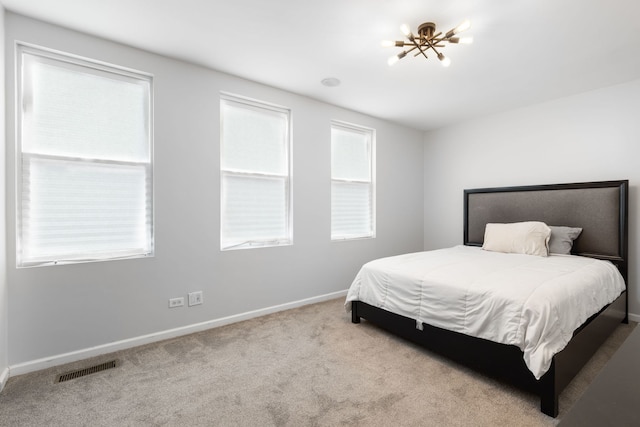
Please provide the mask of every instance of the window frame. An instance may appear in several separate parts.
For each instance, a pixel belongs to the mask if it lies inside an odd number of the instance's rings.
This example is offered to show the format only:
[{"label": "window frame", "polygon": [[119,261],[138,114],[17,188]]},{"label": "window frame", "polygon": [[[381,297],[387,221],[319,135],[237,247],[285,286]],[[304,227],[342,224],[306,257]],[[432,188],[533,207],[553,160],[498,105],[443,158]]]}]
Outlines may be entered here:
[{"label": "window frame", "polygon": [[[16,268],[24,268],[119,260],[124,259],[155,257],[155,210],[154,177],[154,76],[149,73],[33,44],[16,41],[14,50],[15,56],[14,70],[15,132],[15,192]],[[148,213],[144,228],[146,244],[140,252],[129,249],[117,250],[106,250],[90,253],[79,251],[74,254],[66,253],[58,257],[54,255],[45,257],[25,258],[23,248],[23,209],[24,171],[23,164],[26,158],[76,163],[80,166],[120,166],[124,168],[143,167],[145,172],[145,205]],[[99,76],[110,75],[114,80],[137,81],[144,82],[148,87],[145,94],[146,124],[146,143],[148,151],[148,161],[132,160],[119,160],[81,155],[54,154],[31,151],[23,152],[23,131],[24,121],[22,104],[26,93],[23,89],[24,77],[24,63],[23,58],[25,54],[38,57],[46,63],[52,61],[57,65],[67,66],[66,70],[90,70],[86,73]]]},{"label": "window frame", "polygon": [[[267,102],[227,92],[220,92],[220,160],[219,164],[220,176],[220,250],[224,251],[273,247],[293,245],[293,197],[292,184],[293,178],[292,157],[292,113],[290,108]],[[224,142],[224,104],[230,104],[237,108],[243,108],[260,112],[265,111],[271,114],[281,114],[286,118],[285,137],[286,160],[285,160],[287,175],[261,172],[250,172],[223,168]],[[284,179],[285,203],[284,207],[286,235],[277,238],[263,239],[259,238],[241,241],[229,242],[224,241],[223,227],[225,222],[225,195],[224,190],[225,176],[238,177],[273,179]]]},{"label": "window frame", "polygon": [[[376,129],[337,120],[330,121],[330,133],[331,170],[331,208],[330,206],[331,214],[331,241],[347,241],[365,239],[375,239],[377,234],[376,195],[377,190],[376,181]],[[333,187],[335,183],[342,184],[369,184],[370,188],[371,201],[370,206],[370,220],[371,224],[370,231],[366,233],[339,234],[334,232],[333,225],[334,212],[333,211]],[[355,133],[366,136],[368,145],[369,181],[333,178],[333,132],[334,128],[343,131]]]}]

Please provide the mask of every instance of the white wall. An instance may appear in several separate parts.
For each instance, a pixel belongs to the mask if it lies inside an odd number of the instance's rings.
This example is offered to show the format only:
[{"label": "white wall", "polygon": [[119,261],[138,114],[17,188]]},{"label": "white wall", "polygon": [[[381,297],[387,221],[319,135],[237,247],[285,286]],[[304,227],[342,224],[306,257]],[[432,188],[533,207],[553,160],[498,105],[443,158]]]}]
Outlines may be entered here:
[{"label": "white wall", "polygon": [[[8,13],[6,18],[7,98],[13,99],[13,40],[20,40],[148,72],[155,74],[155,231],[156,254],[155,258],[23,269],[15,269],[15,245],[13,121],[13,104],[8,101],[7,116],[7,221],[9,300],[9,358],[12,374],[21,372],[89,353],[92,348],[190,325],[345,291],[362,263],[377,257],[419,250],[423,248],[423,133],[249,81],[74,32]],[[219,247],[219,91],[225,91],[290,107],[293,115],[293,156],[294,246],[220,252]],[[377,129],[377,239],[330,243],[330,122],[333,118]],[[168,309],[168,299],[203,289],[203,306]]]},{"label": "white wall", "polygon": [[463,189],[474,188],[625,179],[630,179],[629,234],[629,306],[634,320],[640,320],[640,294],[638,290],[638,242],[640,237],[638,187],[640,179],[640,80],[630,82],[504,113],[427,133],[425,137],[425,249],[433,249],[462,243],[463,223]]},{"label": "white wall", "polygon": [[[0,244],[0,391],[8,378],[9,369],[8,335],[8,295],[6,271],[6,244]],[[5,227],[6,222],[5,205],[5,188],[6,180],[5,173],[6,169],[3,166],[0,173],[0,242],[6,242]],[[0,4],[0,56],[2,63],[0,66],[0,82],[4,82],[4,10]],[[4,134],[5,126],[5,89],[4,85],[0,85],[0,135]],[[0,148],[0,165],[5,165],[5,150]]]}]

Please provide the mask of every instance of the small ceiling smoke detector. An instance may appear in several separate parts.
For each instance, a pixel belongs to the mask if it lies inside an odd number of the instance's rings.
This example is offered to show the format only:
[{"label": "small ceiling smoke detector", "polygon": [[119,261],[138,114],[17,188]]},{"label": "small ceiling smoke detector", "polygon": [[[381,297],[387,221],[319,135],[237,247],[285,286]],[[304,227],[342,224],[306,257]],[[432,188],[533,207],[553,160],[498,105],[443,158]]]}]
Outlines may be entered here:
[{"label": "small ceiling smoke detector", "polygon": [[329,77],[331,78],[326,78],[321,81],[321,84],[328,87],[336,87],[340,85],[341,84],[340,80],[334,77]]}]

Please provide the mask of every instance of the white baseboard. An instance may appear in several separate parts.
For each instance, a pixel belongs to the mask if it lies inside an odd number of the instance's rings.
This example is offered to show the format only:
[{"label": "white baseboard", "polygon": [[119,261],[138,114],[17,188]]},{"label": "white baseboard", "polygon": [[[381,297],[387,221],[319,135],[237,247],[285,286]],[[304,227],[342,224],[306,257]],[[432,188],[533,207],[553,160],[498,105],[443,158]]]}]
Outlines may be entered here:
[{"label": "white baseboard", "polygon": [[10,371],[8,367],[1,372],[0,373],[0,392],[2,391],[8,380]]},{"label": "white baseboard", "polygon": [[635,315],[637,314],[628,313],[629,321],[636,322],[636,323],[640,323],[640,315]]},{"label": "white baseboard", "polygon": [[11,376],[15,376],[101,355],[163,340],[202,331],[282,311],[346,296],[348,291],[345,290],[274,306],[190,325],[106,344],[49,357],[25,362],[10,366],[0,378],[0,382],[5,374],[8,380],[10,370]]}]

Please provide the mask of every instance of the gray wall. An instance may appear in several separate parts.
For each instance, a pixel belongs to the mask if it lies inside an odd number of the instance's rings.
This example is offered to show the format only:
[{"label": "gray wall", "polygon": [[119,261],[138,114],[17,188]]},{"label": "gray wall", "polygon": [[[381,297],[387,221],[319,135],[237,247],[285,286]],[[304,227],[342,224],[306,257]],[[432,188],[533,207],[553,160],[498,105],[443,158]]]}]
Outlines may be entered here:
[{"label": "gray wall", "polygon": [[462,229],[463,189],[472,188],[625,179],[630,179],[629,236],[630,269],[629,274],[629,307],[633,320],[640,321],[640,294],[638,290],[638,244],[640,240],[638,186],[640,182],[640,119],[640,80],[630,82],[500,114],[425,134],[425,249],[444,247],[462,243]]},{"label": "gray wall", "polygon": [[[9,361],[11,366],[142,336],[346,290],[361,264],[373,258],[417,250],[423,248],[423,133],[269,87],[176,60],[148,53],[8,13],[6,19],[7,145],[7,253],[9,293]],[[154,258],[23,269],[15,269],[13,54],[15,39],[152,73],[155,77],[155,234],[156,254]],[[293,184],[294,246],[220,252],[219,247],[219,91],[225,91],[289,107],[293,118]],[[377,239],[331,243],[330,236],[330,123],[333,118],[377,129]],[[193,290],[204,290],[203,306],[168,309],[168,298],[182,296]]]},{"label": "gray wall", "polygon": [[[9,357],[8,346],[8,290],[6,274],[6,245],[0,245],[0,390],[1,390],[8,376]],[[5,193],[6,177],[5,173],[6,169],[2,169],[0,176],[0,242],[6,242],[5,227],[6,220],[5,207]],[[4,65],[4,10],[0,5],[0,56]],[[5,114],[4,103],[0,103],[0,134],[3,134],[5,130]],[[5,165],[5,150],[0,150],[0,164]],[[5,89],[4,85],[0,85],[0,99],[5,99]],[[0,66],[0,82],[4,80],[4,66]]]}]

